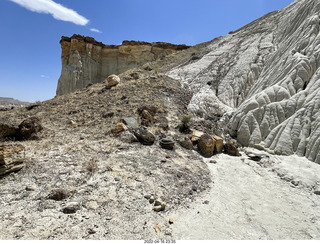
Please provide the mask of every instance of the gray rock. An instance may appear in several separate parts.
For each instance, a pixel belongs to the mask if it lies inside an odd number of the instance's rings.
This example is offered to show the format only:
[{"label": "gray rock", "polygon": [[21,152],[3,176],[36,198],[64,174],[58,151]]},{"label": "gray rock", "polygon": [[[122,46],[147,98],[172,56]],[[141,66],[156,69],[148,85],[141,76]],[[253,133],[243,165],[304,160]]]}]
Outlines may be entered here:
[{"label": "gray rock", "polygon": [[144,198],[148,200],[151,198],[151,195],[145,195]]},{"label": "gray rock", "polygon": [[188,138],[187,137],[179,141],[179,143],[182,147],[186,149],[191,150],[193,149],[193,145],[192,141]]},{"label": "gray rock", "polygon": [[127,118],[123,118],[122,121],[125,125],[129,128],[135,129],[139,127],[139,123],[137,118],[133,117],[125,117]]},{"label": "gray rock", "polygon": [[25,190],[26,188],[26,191],[35,191],[37,189],[37,185],[35,184],[31,184],[27,186],[26,186]]},{"label": "gray rock", "polygon": [[155,200],[153,196],[152,195],[149,199],[149,203],[152,204],[153,204]]},{"label": "gray rock", "polygon": [[175,142],[170,138],[166,137],[167,138],[162,138],[159,143],[162,148],[170,150],[173,150]]},{"label": "gray rock", "polygon": [[73,214],[77,212],[80,208],[79,204],[76,202],[70,202],[72,203],[68,203],[68,205],[62,209],[62,212],[65,214]]},{"label": "gray rock", "polygon": [[129,143],[138,142],[138,140],[134,134],[133,134],[129,131],[123,131],[120,135],[120,140],[124,142]]}]

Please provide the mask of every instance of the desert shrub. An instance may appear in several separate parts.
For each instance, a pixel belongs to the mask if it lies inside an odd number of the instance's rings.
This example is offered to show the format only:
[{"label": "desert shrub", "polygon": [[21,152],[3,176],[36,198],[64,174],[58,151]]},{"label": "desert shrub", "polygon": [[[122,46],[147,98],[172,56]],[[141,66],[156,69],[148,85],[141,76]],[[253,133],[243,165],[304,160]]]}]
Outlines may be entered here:
[{"label": "desert shrub", "polygon": [[98,167],[97,163],[92,158],[87,165],[86,168],[86,170],[90,172],[91,173],[95,173],[93,172],[97,171]]},{"label": "desert shrub", "polygon": [[179,116],[179,118],[181,122],[180,126],[179,127],[179,131],[182,133],[189,133],[190,131],[190,121],[192,117],[193,117],[191,113],[186,113],[188,114],[183,114]]}]

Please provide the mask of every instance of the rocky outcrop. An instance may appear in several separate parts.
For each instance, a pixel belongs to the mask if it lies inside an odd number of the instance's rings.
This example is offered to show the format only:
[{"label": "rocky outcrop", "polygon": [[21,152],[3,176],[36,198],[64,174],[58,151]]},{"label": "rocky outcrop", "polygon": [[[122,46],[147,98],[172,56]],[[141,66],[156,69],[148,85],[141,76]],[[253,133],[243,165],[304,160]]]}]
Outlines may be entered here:
[{"label": "rocky outcrop", "polygon": [[242,145],[263,148],[277,154],[306,156],[310,160],[320,163],[320,121],[319,117],[320,99],[320,15],[320,2],[315,0],[298,0],[282,10],[273,12],[251,23],[236,31],[230,33],[226,36],[217,38],[195,52],[191,57],[189,61],[174,68],[167,73],[172,78],[181,80],[183,85],[194,92],[193,96],[188,106],[188,110],[199,117],[208,118],[219,118],[221,127],[228,124],[229,128],[225,127],[225,133],[229,130],[230,134],[238,140]]},{"label": "rocky outcrop", "polygon": [[123,41],[122,45],[106,45],[90,37],[86,37],[79,35],[74,35],[71,37],[62,37],[60,42],[62,50],[61,58],[62,60],[62,69],[57,88],[56,94],[61,95],[69,93],[79,89],[85,88],[88,84],[92,84],[101,82],[112,74],[119,74],[129,69],[139,67],[145,63],[163,58],[168,55],[189,48],[185,45],[172,45],[174,44],[160,42],[152,43],[137,41]]}]

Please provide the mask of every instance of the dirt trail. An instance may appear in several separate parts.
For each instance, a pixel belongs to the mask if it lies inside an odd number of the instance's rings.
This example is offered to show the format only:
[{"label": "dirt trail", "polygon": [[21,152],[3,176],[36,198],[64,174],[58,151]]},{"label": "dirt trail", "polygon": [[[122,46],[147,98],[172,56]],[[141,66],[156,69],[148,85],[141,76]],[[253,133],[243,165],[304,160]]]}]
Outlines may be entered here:
[{"label": "dirt trail", "polygon": [[[204,240],[217,239],[320,239],[320,205],[319,201],[320,197],[304,187],[295,187],[291,183],[281,179],[272,169],[259,166],[257,163],[248,159],[232,157],[222,154],[216,157],[217,164],[208,163],[212,176],[214,182],[210,191],[204,198],[198,200],[190,209],[186,209],[176,213],[173,217],[176,219],[172,233],[173,237],[177,239],[200,239]],[[300,160],[297,156],[295,160]],[[208,200],[208,204],[203,203]],[[316,167],[318,171],[320,167]]]}]

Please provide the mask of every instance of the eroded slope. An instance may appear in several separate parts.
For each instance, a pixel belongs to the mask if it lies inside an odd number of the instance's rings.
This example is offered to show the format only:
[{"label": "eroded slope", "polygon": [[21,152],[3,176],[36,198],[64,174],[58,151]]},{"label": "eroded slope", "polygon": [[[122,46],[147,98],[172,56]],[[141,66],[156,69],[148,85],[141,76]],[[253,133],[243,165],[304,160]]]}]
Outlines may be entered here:
[{"label": "eroded slope", "polygon": [[192,112],[200,118],[224,117],[220,126],[230,119],[228,130],[224,128],[244,146],[254,146],[266,149],[278,154],[306,156],[310,160],[320,163],[320,156],[319,151],[320,141],[318,111],[319,113],[319,87],[320,83],[319,70],[319,47],[320,37],[319,33],[320,23],[319,15],[320,5],[318,1],[298,0],[282,10],[273,12],[226,36],[215,39],[204,47],[194,53],[188,62],[182,63],[169,71],[168,76],[180,81],[194,93],[188,108]]}]

